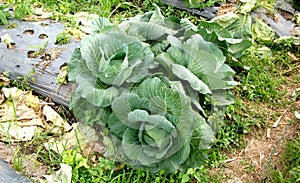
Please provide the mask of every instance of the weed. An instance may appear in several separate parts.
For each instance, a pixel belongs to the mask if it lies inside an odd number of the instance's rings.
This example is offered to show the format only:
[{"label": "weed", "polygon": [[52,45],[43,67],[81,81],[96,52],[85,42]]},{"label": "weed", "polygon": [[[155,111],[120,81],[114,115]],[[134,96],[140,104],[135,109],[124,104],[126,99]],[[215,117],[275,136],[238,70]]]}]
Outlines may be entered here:
[{"label": "weed", "polygon": [[59,44],[60,45],[69,43],[70,37],[70,36],[66,30],[65,30],[61,32],[56,36],[55,44]]},{"label": "weed", "polygon": [[300,151],[300,135],[298,135],[298,137],[292,140],[286,144],[284,154],[282,154],[281,158],[281,162],[283,165],[282,169],[273,170],[272,172],[272,176],[270,181],[273,182],[291,183],[298,182],[300,181],[300,161],[299,157]]},{"label": "weed", "polygon": [[12,162],[14,169],[21,172],[23,168],[23,164],[24,154],[22,154],[20,150],[21,148],[19,144],[18,143],[16,151],[12,154]]},{"label": "weed", "polygon": [[252,46],[248,51],[245,56],[240,61],[245,65],[251,68],[248,70],[244,70],[240,72],[238,76],[241,81],[241,85],[237,89],[238,93],[241,97],[245,97],[247,100],[259,102],[260,101],[264,101],[266,102],[279,100],[278,99],[284,94],[277,89],[280,85],[280,81],[281,77],[278,78],[277,76],[280,76],[281,69],[278,67],[283,67],[275,62],[283,63],[284,59],[280,59],[284,56],[283,53],[285,52],[279,52],[275,51],[273,52],[268,48],[264,47],[260,47]]},{"label": "weed", "polygon": [[30,46],[30,49],[37,49],[33,54],[33,56],[34,58],[39,56],[43,54],[43,52],[44,54],[49,44],[49,40],[47,39],[44,44],[36,46]]},{"label": "weed", "polygon": [[34,10],[32,5],[29,0],[15,0],[14,5],[15,9],[14,12],[14,16],[16,19],[23,20],[25,16],[30,15],[34,13]]},{"label": "weed", "polygon": [[11,84],[11,85],[16,87],[24,91],[32,91],[32,89],[29,84],[31,82],[35,82],[35,71],[33,70],[30,72],[25,76],[21,77],[17,77],[15,81],[14,79]]},{"label": "weed", "polygon": [[9,7],[6,5],[0,5],[0,25],[3,25],[1,24],[7,25],[8,24],[8,20],[9,14],[6,10],[5,12],[5,8]]}]

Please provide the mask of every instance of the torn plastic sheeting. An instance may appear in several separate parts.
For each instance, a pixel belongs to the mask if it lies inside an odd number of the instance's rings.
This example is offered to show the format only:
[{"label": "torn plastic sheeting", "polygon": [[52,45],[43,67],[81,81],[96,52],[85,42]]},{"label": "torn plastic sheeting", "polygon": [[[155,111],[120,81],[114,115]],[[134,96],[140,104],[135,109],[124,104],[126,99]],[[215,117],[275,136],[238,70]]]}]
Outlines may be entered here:
[{"label": "torn plastic sheeting", "polygon": [[[278,17],[278,21],[275,21],[271,18],[267,16],[268,13],[266,9],[259,9],[261,10],[256,10],[251,12],[251,17],[254,18],[261,16],[266,22],[275,32],[277,36],[291,36],[293,30],[296,26],[297,25],[293,22],[284,18],[280,13],[276,13],[274,14]],[[166,3],[166,4],[195,14],[208,19],[211,19],[217,16],[218,11],[219,7],[218,6],[205,8],[204,10],[201,10],[190,8],[185,7],[183,1],[175,0],[162,0],[162,2]],[[289,13],[294,12],[298,12],[292,8],[291,5],[285,2],[280,2],[280,0],[276,1],[276,8]]]},{"label": "torn plastic sheeting", "polygon": [[[64,29],[64,25],[61,23],[54,23],[49,20],[38,22],[26,22],[14,20],[11,20],[11,23],[15,23],[18,27],[11,29],[7,29],[4,25],[0,27],[0,37],[6,34],[8,34],[16,45],[15,49],[8,49],[6,44],[0,41],[0,72],[9,71],[10,77],[15,78],[19,76],[27,76],[34,70],[34,77],[35,81],[28,80],[33,88],[39,93],[46,96],[51,96],[53,100],[64,105],[68,106],[70,97],[72,93],[72,88],[74,88],[72,84],[64,85],[61,86],[56,83],[56,78],[60,71],[62,65],[70,60],[74,49],[81,43],[72,41],[68,44],[64,45],[55,45],[56,36]],[[27,56],[31,50],[35,54],[41,49],[44,51],[55,49],[60,50],[60,54],[55,58],[48,60],[43,60],[40,55],[36,55],[36,58]]]},{"label": "torn plastic sheeting", "polygon": [[263,10],[259,11],[255,11],[251,12],[251,17],[261,17],[265,22],[268,25],[275,31],[276,35],[280,37],[283,36],[291,36],[293,31],[296,26],[297,25],[293,22],[289,20],[286,20],[281,14],[277,13],[275,13],[275,15],[278,19],[278,21],[275,21],[274,19],[267,16],[265,11]]},{"label": "torn plastic sheeting", "polygon": [[183,1],[175,0],[163,0],[161,1],[167,4],[177,8],[180,9],[190,12],[205,18],[210,19],[214,18],[217,15],[219,7],[211,7],[205,8],[205,9],[200,11],[200,10],[192,8],[189,8],[185,7]]}]

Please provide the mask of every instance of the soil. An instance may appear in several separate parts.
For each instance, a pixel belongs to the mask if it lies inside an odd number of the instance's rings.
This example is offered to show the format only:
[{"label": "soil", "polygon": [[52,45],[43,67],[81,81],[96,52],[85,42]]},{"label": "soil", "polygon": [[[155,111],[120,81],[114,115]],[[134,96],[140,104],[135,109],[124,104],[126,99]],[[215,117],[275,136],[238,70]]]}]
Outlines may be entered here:
[{"label": "soil", "polygon": [[[21,154],[23,162],[23,167],[21,171],[20,172],[29,178],[33,180],[38,181],[39,178],[43,178],[44,177],[42,176],[47,174],[47,166],[44,165],[36,160],[36,154],[34,153],[23,154],[21,151],[20,155]],[[0,158],[9,165],[13,168],[13,157],[18,155],[16,155],[12,153],[16,153],[18,148],[17,149],[18,144],[16,143],[15,143],[11,145],[6,144],[8,143],[0,142]]]},{"label": "soil", "polygon": [[[284,149],[286,142],[297,137],[299,135],[300,127],[300,123],[297,123],[294,112],[300,110],[300,101],[298,100],[289,107],[277,109],[277,108],[273,109],[262,104],[252,103],[247,104],[259,113],[263,111],[264,114],[268,114],[265,123],[267,127],[265,128],[258,128],[253,127],[250,133],[245,135],[243,140],[246,142],[245,148],[231,152],[227,152],[228,159],[224,161],[224,166],[215,168],[211,170],[211,174],[217,175],[222,178],[222,182],[234,183],[251,182],[261,182],[270,176],[270,171],[266,170],[277,170],[282,168],[280,158],[282,153],[284,153]],[[288,84],[291,86],[281,86],[288,91],[286,96],[291,96],[293,91],[297,88],[300,88],[300,83],[296,84]],[[283,116],[279,122],[277,127],[273,128],[273,124],[281,117],[279,116]]]}]

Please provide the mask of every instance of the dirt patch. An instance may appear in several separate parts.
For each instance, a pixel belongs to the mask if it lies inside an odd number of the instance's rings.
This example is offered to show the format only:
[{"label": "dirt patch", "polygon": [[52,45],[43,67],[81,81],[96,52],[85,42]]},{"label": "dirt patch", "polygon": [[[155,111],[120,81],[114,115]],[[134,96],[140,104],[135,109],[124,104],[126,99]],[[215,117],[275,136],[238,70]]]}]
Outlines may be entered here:
[{"label": "dirt patch", "polygon": [[6,162],[10,166],[13,168],[13,157],[17,158],[21,158],[19,159],[22,160],[22,170],[19,172],[21,173],[28,177],[29,177],[34,180],[38,180],[38,178],[44,177],[42,176],[47,174],[47,166],[44,165],[36,160],[36,154],[34,153],[23,154],[21,151],[21,157],[15,154],[18,150],[18,145],[17,143],[9,145],[7,143],[1,142],[0,143],[0,156],[2,160]]},{"label": "dirt patch", "polygon": [[[244,148],[233,152],[228,152],[227,155],[228,159],[224,161],[224,166],[216,168],[211,171],[211,174],[221,176],[223,182],[233,183],[248,182],[261,182],[264,176],[268,177],[270,172],[266,172],[269,165],[269,170],[281,169],[280,155],[285,152],[283,148],[287,142],[294,138],[299,134],[300,124],[295,117],[295,111],[300,111],[300,101],[298,100],[293,103],[291,97],[296,88],[300,88],[300,84],[289,78],[287,78],[288,83],[280,87],[286,91],[285,97],[288,98],[280,100],[275,106],[270,105],[250,102],[246,105],[251,107],[251,112],[265,117],[261,119],[266,121],[256,121],[263,125],[259,127],[252,127],[250,133],[245,135],[243,140],[246,144]],[[278,126],[274,128],[271,126],[278,121]]]},{"label": "dirt patch", "polygon": [[[261,182],[265,172],[271,156],[272,156],[270,163],[270,169],[280,169],[280,155],[283,151],[283,148],[286,142],[295,137],[299,133],[300,125],[298,124],[294,124],[288,129],[286,135],[285,133],[287,125],[281,125],[277,128],[271,129],[270,136],[271,137],[267,138],[267,130],[263,130],[257,129],[252,131],[249,135],[245,136],[246,147],[239,151],[229,154],[227,154],[228,158],[225,162],[224,167],[213,169],[211,173],[217,175],[223,175],[224,182],[232,182],[236,183],[241,182]],[[284,136],[284,141],[283,139],[277,147],[279,140]],[[272,154],[274,150],[274,154]],[[267,171],[267,175],[269,175]]]}]

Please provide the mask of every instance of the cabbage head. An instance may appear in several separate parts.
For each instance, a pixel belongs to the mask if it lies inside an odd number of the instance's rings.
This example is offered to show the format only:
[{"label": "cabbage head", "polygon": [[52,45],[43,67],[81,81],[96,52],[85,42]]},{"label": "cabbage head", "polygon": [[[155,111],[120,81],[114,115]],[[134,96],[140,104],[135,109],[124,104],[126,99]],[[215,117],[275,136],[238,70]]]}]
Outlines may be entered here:
[{"label": "cabbage head", "polygon": [[[193,164],[198,166],[204,163],[203,159],[196,162],[193,156],[194,148],[190,146],[193,139],[193,145],[200,149],[204,149],[210,146],[214,138],[213,133],[203,117],[191,108],[191,102],[188,97],[179,92],[174,84],[165,78],[157,77],[149,77],[133,88],[131,91],[123,93],[112,102],[112,112],[106,122],[109,127],[110,134],[115,140],[117,148],[117,152],[122,152],[125,161],[133,166],[150,170],[152,172],[157,172],[163,169],[167,172],[173,172],[178,169],[184,169],[189,168]],[[194,134],[196,138],[192,139]],[[184,165],[190,165],[186,168]]]},{"label": "cabbage head", "polygon": [[110,106],[114,98],[118,97],[120,88],[129,86],[133,83],[137,83],[150,73],[147,71],[155,66],[153,59],[154,56],[147,44],[143,43],[135,37],[129,36],[121,32],[110,32],[106,34],[93,34],[82,41],[80,48],[75,49],[71,60],[68,64],[69,70],[69,80],[77,83],[76,95],[84,99],[89,103],[95,106],[102,107]]}]

